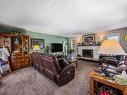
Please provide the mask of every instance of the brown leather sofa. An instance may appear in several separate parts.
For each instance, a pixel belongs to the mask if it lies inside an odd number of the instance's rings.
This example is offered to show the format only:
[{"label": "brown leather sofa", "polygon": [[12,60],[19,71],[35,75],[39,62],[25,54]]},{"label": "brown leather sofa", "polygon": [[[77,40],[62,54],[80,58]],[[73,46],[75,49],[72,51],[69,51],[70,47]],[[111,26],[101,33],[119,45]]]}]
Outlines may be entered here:
[{"label": "brown leather sofa", "polygon": [[52,55],[44,55],[40,53],[35,53],[35,52],[31,54],[32,64],[33,62],[33,67],[36,69],[45,76],[50,79],[59,86],[61,86],[67,83],[73,79],[74,77],[75,71],[75,67],[64,60],[64,58],[57,58],[56,56]]}]

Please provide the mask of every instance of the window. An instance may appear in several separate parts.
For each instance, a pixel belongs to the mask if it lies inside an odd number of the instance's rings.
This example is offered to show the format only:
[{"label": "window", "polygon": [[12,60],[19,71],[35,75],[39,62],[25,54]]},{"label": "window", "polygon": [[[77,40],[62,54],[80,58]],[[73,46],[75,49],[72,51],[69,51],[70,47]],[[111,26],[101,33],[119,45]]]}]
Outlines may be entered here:
[{"label": "window", "polygon": [[74,49],[76,45],[76,41],[75,40],[71,40],[71,49]]},{"label": "window", "polygon": [[118,40],[119,38],[119,36],[117,35],[108,35],[107,38],[109,40]]}]

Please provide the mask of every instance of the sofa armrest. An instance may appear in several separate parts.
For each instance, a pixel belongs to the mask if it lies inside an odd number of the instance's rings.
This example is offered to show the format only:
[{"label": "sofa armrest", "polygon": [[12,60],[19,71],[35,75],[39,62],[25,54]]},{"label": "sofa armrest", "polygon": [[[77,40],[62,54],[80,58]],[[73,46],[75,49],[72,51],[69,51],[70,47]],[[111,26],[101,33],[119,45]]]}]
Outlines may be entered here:
[{"label": "sofa armrest", "polygon": [[75,74],[75,67],[70,64],[71,65],[69,65],[65,67],[64,68],[60,74],[58,75],[57,76],[57,85],[59,85],[60,86],[65,84],[73,79]]},{"label": "sofa armrest", "polygon": [[67,71],[74,71],[75,73],[75,68],[72,64],[68,64],[70,65],[65,66],[62,71],[61,73],[65,73]]},{"label": "sofa armrest", "polygon": [[65,69],[63,68],[69,65],[69,63],[63,58],[59,59],[58,61],[61,68],[61,69]]}]

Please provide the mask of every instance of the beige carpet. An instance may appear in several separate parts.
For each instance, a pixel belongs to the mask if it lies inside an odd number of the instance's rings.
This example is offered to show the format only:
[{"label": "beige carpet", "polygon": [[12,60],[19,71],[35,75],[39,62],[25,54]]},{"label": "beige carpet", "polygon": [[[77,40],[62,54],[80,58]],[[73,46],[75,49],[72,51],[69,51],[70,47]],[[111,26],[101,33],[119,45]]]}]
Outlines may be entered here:
[{"label": "beige carpet", "polygon": [[88,73],[95,68],[96,64],[95,62],[92,62],[80,60],[78,63],[78,68],[76,68],[76,72],[75,77],[72,81],[61,87],[59,87],[51,81],[45,77],[37,71],[31,67],[18,70],[8,75],[1,80],[2,84],[0,86],[0,95],[88,95],[89,93],[89,88]]}]

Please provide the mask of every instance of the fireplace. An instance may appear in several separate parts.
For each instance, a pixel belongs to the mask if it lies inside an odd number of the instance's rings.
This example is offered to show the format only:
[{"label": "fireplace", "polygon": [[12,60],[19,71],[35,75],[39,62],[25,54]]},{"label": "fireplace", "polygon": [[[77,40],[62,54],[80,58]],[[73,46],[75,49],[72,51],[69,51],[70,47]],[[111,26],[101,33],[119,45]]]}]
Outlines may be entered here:
[{"label": "fireplace", "polygon": [[91,49],[83,49],[82,52],[82,56],[85,57],[89,58],[93,58],[93,50]]}]

